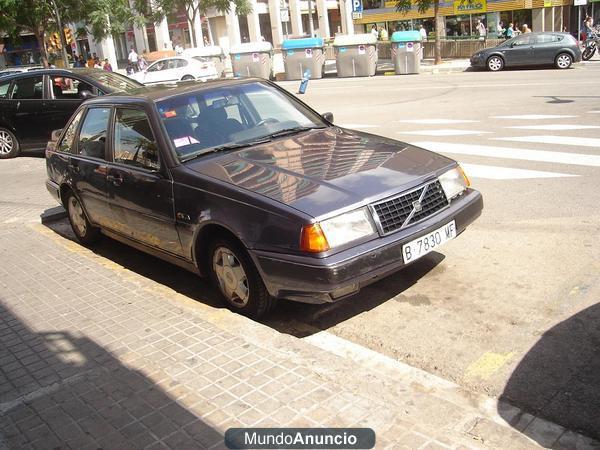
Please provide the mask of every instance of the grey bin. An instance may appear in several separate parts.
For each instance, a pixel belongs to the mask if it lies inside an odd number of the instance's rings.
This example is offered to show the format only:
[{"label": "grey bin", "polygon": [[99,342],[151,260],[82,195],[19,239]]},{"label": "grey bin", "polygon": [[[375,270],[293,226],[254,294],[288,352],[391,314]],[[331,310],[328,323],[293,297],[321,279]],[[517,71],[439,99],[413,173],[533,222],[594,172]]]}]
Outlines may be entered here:
[{"label": "grey bin", "polygon": [[216,70],[220,77],[225,77],[226,67],[226,57],[224,53],[222,48],[218,46],[206,46],[204,47],[192,48],[184,50],[183,54],[190,57],[198,59],[199,58],[208,60],[214,63]]},{"label": "grey bin", "polygon": [[422,53],[421,35],[419,31],[405,31],[403,32],[395,32],[392,34],[391,45],[392,57],[395,69],[395,73],[399,75],[410,74],[418,74],[420,71],[420,64]]},{"label": "grey bin", "polygon": [[323,77],[325,59],[324,48],[324,43],[322,38],[305,38],[301,39],[294,39],[284,40],[282,44],[282,52],[283,56],[286,80],[301,80],[306,72],[310,72],[310,79],[319,79]]},{"label": "grey bin", "polygon": [[234,77],[258,77],[268,79],[272,78],[273,73],[272,66],[272,61],[273,49],[270,43],[266,42],[249,42],[237,46],[231,47],[230,54],[232,69]]},{"label": "grey bin", "polygon": [[376,74],[378,54],[377,53],[377,39],[372,33],[367,34],[345,35],[337,35],[333,43],[335,51],[337,74],[338,77],[358,77],[373,76]]}]

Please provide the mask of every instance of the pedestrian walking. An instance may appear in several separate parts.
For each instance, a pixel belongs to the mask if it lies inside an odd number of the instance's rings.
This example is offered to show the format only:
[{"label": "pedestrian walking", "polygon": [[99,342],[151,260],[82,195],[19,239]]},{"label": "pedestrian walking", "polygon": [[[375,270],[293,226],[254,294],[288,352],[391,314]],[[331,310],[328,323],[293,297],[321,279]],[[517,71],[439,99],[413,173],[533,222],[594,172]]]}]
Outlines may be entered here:
[{"label": "pedestrian walking", "polygon": [[509,23],[509,25],[505,30],[504,36],[507,40],[512,38],[514,35],[513,23]]},{"label": "pedestrian walking", "polygon": [[419,28],[419,32],[421,37],[421,39],[423,42],[427,41],[427,32],[422,24],[421,24]]},{"label": "pedestrian walking", "polygon": [[523,24],[522,29],[522,33],[531,33],[532,31],[528,26],[527,24]]},{"label": "pedestrian walking", "polygon": [[146,59],[143,54],[146,52],[144,51],[143,50],[142,54],[138,55],[138,69],[141,71],[145,70],[148,66]]},{"label": "pedestrian walking", "polygon": [[108,58],[105,58],[104,62],[103,67],[102,67],[104,71],[112,72],[113,70],[112,66],[109,61]]},{"label": "pedestrian walking", "polygon": [[479,35],[479,40],[485,40],[487,32],[485,25],[479,20],[477,20],[476,27],[476,29]]},{"label": "pedestrian walking", "polygon": [[128,56],[128,61],[134,69],[136,72],[138,69],[138,62],[139,58],[137,53],[135,51],[134,47],[132,46],[130,52]]},{"label": "pedestrian walking", "polygon": [[374,23],[371,28],[371,34],[375,36],[375,38],[379,39],[379,35],[377,27]]}]

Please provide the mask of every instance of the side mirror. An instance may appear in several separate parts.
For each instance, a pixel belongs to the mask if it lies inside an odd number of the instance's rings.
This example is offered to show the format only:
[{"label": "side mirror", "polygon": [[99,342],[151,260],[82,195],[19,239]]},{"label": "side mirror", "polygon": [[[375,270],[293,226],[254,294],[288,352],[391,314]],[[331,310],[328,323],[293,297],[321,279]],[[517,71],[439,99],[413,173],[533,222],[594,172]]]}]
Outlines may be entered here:
[{"label": "side mirror", "polygon": [[57,130],[53,130],[51,134],[51,141],[55,141],[54,142],[58,141],[59,138],[62,131],[62,129],[55,129]]},{"label": "side mirror", "polygon": [[325,112],[327,113],[323,113],[321,116],[324,120],[330,123],[333,123],[334,119],[334,117],[333,113],[329,112]]},{"label": "side mirror", "polygon": [[87,90],[82,90],[79,94],[80,98],[84,99],[84,100],[95,97],[95,96],[91,91]]}]

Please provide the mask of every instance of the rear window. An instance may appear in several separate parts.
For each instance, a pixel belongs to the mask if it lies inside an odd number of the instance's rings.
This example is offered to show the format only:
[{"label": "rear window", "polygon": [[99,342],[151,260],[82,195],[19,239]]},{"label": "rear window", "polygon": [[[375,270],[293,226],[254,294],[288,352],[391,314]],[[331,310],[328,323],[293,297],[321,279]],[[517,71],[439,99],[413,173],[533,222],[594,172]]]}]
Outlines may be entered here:
[{"label": "rear window", "polygon": [[88,77],[93,79],[104,86],[106,86],[113,92],[129,92],[139,88],[143,85],[125,76],[112,72],[97,71],[86,74]]}]

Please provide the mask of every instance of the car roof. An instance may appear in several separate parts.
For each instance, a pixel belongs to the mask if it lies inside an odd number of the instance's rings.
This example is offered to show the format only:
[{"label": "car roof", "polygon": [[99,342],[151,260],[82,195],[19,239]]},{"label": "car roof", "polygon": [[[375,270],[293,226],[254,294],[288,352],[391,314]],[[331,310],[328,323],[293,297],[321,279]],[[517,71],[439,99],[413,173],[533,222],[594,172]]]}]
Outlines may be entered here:
[{"label": "car roof", "polygon": [[63,76],[74,75],[82,76],[84,77],[93,73],[107,73],[101,69],[93,68],[71,68],[67,69],[63,68],[51,68],[47,69],[43,68],[38,69],[33,67],[33,70],[25,69],[22,71],[15,71],[9,76],[16,78],[22,76],[28,76],[51,75],[65,75]]},{"label": "car roof", "polygon": [[267,80],[260,78],[230,78],[228,79],[222,79],[210,80],[205,82],[197,81],[183,81],[172,83],[167,83],[141,87],[130,91],[126,93],[120,92],[94,98],[87,101],[86,104],[111,102],[118,103],[129,101],[146,102],[146,101],[155,102],[164,100],[184,94],[221,87],[244,84],[254,82],[263,82]]}]

